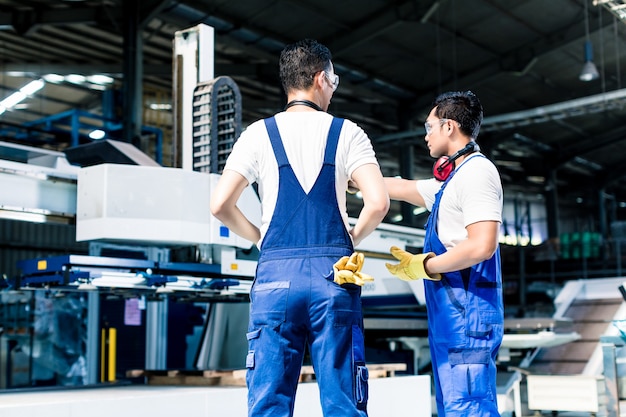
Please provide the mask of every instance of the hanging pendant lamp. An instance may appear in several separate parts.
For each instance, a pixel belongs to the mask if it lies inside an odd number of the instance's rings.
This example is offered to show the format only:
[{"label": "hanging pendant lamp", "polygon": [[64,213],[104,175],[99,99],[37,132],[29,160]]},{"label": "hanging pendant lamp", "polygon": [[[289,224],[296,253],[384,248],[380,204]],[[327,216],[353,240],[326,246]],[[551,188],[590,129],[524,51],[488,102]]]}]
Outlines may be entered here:
[{"label": "hanging pendant lamp", "polygon": [[599,73],[595,64],[593,61],[593,49],[589,33],[588,11],[587,4],[587,0],[585,0],[585,26],[586,40],[584,46],[584,54],[585,62],[583,66],[582,70],[579,76],[579,79],[586,82],[594,80],[599,78]]}]

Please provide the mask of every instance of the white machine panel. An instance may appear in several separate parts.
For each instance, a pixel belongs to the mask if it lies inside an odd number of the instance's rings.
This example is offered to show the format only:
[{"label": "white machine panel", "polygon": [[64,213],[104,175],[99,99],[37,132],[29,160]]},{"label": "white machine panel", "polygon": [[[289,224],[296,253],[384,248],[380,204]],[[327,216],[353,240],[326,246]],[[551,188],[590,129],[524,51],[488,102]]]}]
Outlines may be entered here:
[{"label": "white machine panel", "polygon": [[0,180],[3,184],[0,188],[0,217],[26,221],[43,222],[46,215],[55,214],[68,217],[73,217],[76,211],[76,178],[79,168],[69,164],[63,153],[4,142],[0,142]]},{"label": "white machine panel", "polygon": [[597,413],[606,402],[604,378],[597,376],[571,375],[527,375],[528,409],[533,410],[564,411],[576,411]]},{"label": "white machine panel", "polygon": [[[174,168],[111,164],[102,164],[81,169],[78,174],[76,223],[77,227],[77,241],[98,241],[127,242],[172,245],[218,244],[248,248],[253,244],[222,227],[220,222],[210,215],[209,204],[212,187],[216,185],[219,175],[202,173]],[[247,189],[238,204],[244,213],[258,213],[257,217],[260,225],[260,203],[252,189]]]}]

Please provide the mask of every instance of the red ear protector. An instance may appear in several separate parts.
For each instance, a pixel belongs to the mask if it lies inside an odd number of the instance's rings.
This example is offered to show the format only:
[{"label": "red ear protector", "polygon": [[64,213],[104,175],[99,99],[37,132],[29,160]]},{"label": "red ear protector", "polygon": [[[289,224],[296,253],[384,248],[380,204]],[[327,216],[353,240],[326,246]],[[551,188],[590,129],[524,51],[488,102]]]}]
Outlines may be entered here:
[{"label": "red ear protector", "polygon": [[450,156],[443,156],[438,159],[435,163],[433,167],[433,174],[435,178],[440,181],[445,181],[453,171],[455,167],[454,161],[460,157],[467,154],[480,151],[480,147],[474,141],[470,141],[466,146]]}]

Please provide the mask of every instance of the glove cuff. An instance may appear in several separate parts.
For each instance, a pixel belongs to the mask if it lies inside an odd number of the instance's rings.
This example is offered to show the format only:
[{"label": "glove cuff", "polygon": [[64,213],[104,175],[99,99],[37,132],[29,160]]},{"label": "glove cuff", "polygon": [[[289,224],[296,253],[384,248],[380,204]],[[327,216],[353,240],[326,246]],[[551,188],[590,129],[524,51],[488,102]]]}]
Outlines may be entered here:
[{"label": "glove cuff", "polygon": [[442,276],[438,273],[431,273],[427,272],[426,267],[426,261],[436,256],[437,255],[433,252],[426,252],[428,253],[424,253],[424,256],[422,262],[423,269],[424,273],[427,277],[426,279],[437,281],[441,280]]}]

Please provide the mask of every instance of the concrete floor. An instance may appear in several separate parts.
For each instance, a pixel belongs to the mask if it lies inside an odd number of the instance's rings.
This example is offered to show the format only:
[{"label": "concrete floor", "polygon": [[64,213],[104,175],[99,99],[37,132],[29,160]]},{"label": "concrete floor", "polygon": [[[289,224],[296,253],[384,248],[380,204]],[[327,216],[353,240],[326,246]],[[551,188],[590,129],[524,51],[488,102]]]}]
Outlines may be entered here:
[{"label": "concrete floor", "polygon": [[[195,417],[245,417],[247,413],[247,391],[245,387],[225,387],[213,386],[197,387],[130,385],[131,386],[88,388],[0,394],[0,417],[80,417],[84,416],[97,417],[134,417],[139,416],[162,417],[178,416]],[[407,415],[407,410],[411,410],[410,417],[431,417],[432,412],[429,401],[430,395],[430,379],[423,375],[374,379],[370,381],[370,399],[368,406],[370,417],[403,417]],[[301,383],[297,392],[294,417],[318,417],[322,416],[317,383]]]}]

